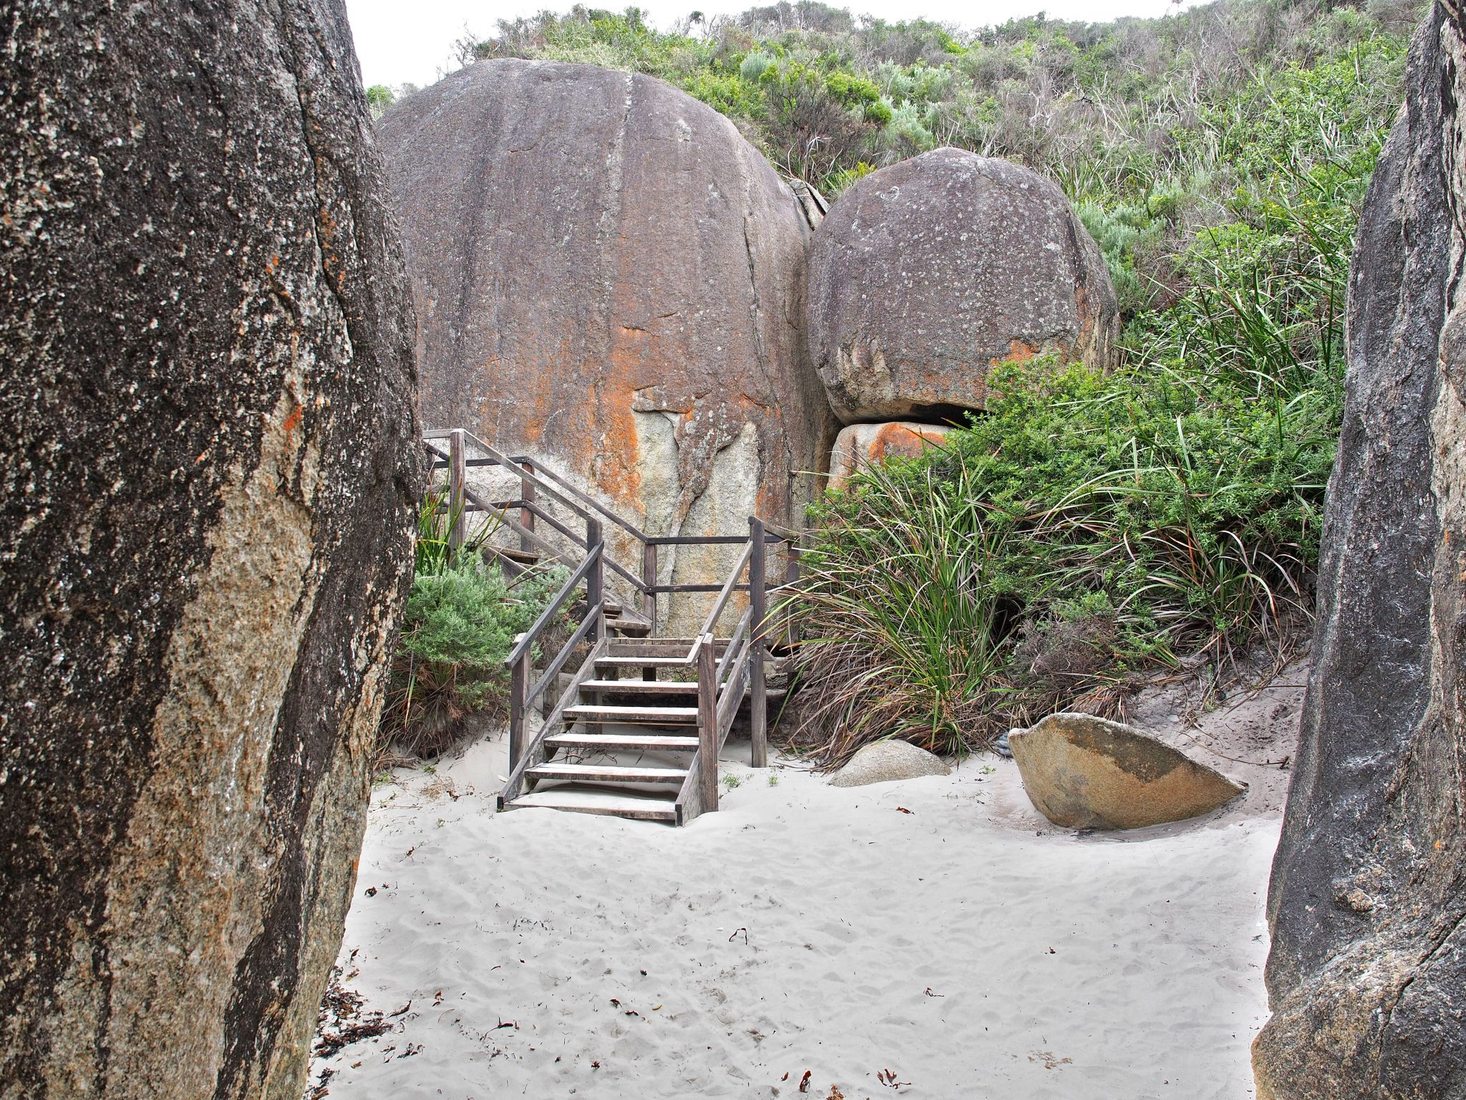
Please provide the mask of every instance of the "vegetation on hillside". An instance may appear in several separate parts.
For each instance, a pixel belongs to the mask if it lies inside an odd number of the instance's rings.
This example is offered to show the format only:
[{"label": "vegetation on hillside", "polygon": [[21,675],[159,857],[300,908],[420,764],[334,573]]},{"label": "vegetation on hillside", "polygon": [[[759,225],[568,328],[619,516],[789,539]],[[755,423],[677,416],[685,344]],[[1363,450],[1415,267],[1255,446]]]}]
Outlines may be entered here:
[{"label": "vegetation on hillside", "polygon": [[895,734],[942,751],[973,747],[1056,706],[1116,713],[1134,676],[1198,655],[1217,660],[1260,639],[1284,651],[1307,624],[1325,480],[1332,463],[1342,399],[1342,316],[1352,238],[1368,179],[1400,100],[1407,39],[1424,6],[1416,0],[1225,0],[1159,19],[1083,25],[1034,17],[970,33],[920,20],[889,24],[805,0],[655,32],[635,8],[619,13],[584,8],[501,24],[495,38],[462,44],[463,58],[518,56],[580,61],[648,73],[673,83],[727,115],[780,169],[833,195],[872,169],[944,144],[1019,161],[1059,181],[1105,254],[1125,317],[1120,365],[1104,375],[1057,363],[1012,364],[1001,373],[989,409],[931,457],[869,472],[821,506],[805,589],[787,610],[802,622],[806,742],[828,763],[842,759],[865,739]]}]

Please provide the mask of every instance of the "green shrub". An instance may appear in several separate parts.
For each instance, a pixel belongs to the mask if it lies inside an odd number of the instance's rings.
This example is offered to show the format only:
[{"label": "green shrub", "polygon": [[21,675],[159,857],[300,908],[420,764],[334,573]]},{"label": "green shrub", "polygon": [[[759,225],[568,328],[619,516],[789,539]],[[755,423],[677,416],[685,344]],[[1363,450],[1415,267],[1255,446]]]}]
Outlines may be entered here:
[{"label": "green shrub", "polygon": [[404,611],[382,724],[381,745],[419,756],[439,755],[458,737],[464,717],[503,706],[510,679],[504,665],[516,635],[529,628],[564,581],[564,571],[558,568],[529,571],[509,582],[498,564],[485,565],[480,550],[491,528],[483,528],[461,547],[451,547],[447,535],[453,520],[441,493],[428,493],[420,511],[415,574]]}]

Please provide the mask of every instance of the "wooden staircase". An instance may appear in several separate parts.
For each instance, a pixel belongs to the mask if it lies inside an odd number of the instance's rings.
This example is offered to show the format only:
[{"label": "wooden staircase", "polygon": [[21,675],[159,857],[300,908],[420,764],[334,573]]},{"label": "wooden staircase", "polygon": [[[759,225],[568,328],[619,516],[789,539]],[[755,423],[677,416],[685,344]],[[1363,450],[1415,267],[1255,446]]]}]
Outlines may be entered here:
[{"label": "wooden staircase", "polygon": [[[520,540],[518,545],[486,544],[482,551],[512,574],[552,557],[572,571],[536,623],[518,639],[510,657],[510,775],[498,799],[499,809],[543,808],[680,824],[719,807],[718,756],[741,715],[749,732],[754,767],[766,766],[768,648],[765,637],[769,546],[790,543],[785,535],[769,533],[759,519],[750,517],[747,535],[650,537],[527,456],[507,456],[462,430],[427,433],[425,440],[436,464],[448,470],[449,493],[458,513],[489,512]],[[741,546],[739,557],[721,585],[659,582],[658,549]],[[691,637],[662,637],[656,628],[659,597],[715,594],[700,631]],[[502,467],[520,480],[518,498],[486,501],[467,485],[467,471],[478,465]],[[637,570],[612,558],[602,530],[611,523],[641,552]],[[548,631],[572,608],[579,608],[579,623],[554,655],[541,653]],[[746,608],[734,627],[719,637],[719,626],[734,613],[733,594],[746,593]],[[607,592],[608,580],[617,583],[635,603]],[[547,526],[560,535],[558,545],[543,528]],[[556,514],[551,500],[569,508]]]},{"label": "wooden staircase", "polygon": [[653,643],[611,637],[598,655],[591,656],[592,676],[578,684],[573,701],[564,709],[563,729],[541,740],[543,759],[524,768],[524,792],[499,802],[501,808],[544,807],[680,824],[686,817],[685,805],[679,817],[679,798],[691,777],[701,742],[698,726],[698,683],[686,675],[685,655],[695,647],[693,639],[658,639]]}]

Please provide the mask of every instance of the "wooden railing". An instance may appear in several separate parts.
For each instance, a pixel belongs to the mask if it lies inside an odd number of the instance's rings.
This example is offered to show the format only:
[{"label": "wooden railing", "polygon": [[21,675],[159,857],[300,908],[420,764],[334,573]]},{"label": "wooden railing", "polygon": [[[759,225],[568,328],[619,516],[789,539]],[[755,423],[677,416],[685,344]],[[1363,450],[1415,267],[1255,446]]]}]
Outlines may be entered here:
[{"label": "wooden railing", "polygon": [[[581,684],[594,674],[595,661],[608,647],[603,592],[605,555],[598,522],[590,520],[588,534],[595,537],[584,561],[571,573],[531,628],[519,636],[506,661],[511,673],[509,735],[510,773],[500,800],[502,804],[518,796],[522,789],[526,771],[543,758],[543,741],[564,722],[564,711],[574,700]],[[535,678],[532,657],[550,625],[573,600],[582,583],[585,587],[586,612],[579,624]],[[584,642],[590,645],[589,653],[532,735],[526,738],[527,718],[540,706],[575,652]]]},{"label": "wooden railing", "polygon": [[[658,580],[663,548],[735,546],[746,542],[747,535],[651,536],[531,456],[505,454],[464,429],[426,431],[423,438],[436,469],[446,469],[450,506],[460,519],[450,537],[460,544],[466,536],[466,517],[476,513],[490,513],[519,537],[521,551],[538,553],[572,567],[590,546],[579,530],[593,518],[607,531],[614,527],[633,548],[629,560],[616,560],[613,542],[608,542],[603,567],[608,577],[622,584],[637,604],[641,614],[651,625],[656,623],[659,597],[681,594],[719,593],[722,586],[714,582],[662,583]],[[518,498],[488,502],[467,486],[468,470],[498,466],[520,480]],[[767,531],[767,542],[785,544],[789,549],[789,580],[798,572],[792,533]],[[563,539],[559,546],[540,529],[541,523]],[[556,502],[571,514],[556,516],[549,502]]]},{"label": "wooden railing", "polygon": [[[717,759],[745,697],[749,700],[751,762],[754,767],[767,767],[767,713],[764,657],[766,645],[764,634],[767,599],[765,574],[766,532],[760,519],[750,518],[750,534],[742,554],[730,572],[704,622],[703,627],[684,660],[697,667],[699,748],[677,799],[678,819],[688,819],[700,812],[716,811],[719,800]],[[750,591],[749,603],[719,658],[714,628],[734,590],[744,586]],[[740,578],[746,571],[748,580],[740,586]]]}]

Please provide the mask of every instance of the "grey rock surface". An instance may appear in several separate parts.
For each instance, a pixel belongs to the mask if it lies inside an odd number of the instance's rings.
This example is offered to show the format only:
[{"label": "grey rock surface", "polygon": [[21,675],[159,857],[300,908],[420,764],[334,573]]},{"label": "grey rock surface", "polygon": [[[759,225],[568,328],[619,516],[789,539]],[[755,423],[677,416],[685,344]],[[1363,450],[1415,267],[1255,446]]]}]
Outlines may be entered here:
[{"label": "grey rock surface", "polygon": [[810,352],[836,415],[846,423],[862,420],[926,419],[984,406],[989,369],[996,363],[1052,352],[1062,361],[1107,365],[1118,330],[1118,309],[1103,257],[1058,187],[1024,166],[944,147],[869,174],[845,190],[816,230],[810,261],[806,322]]},{"label": "grey rock surface", "polygon": [[928,751],[907,742],[896,740],[883,740],[863,746],[830,778],[830,785],[837,787],[851,787],[917,778],[932,775],[948,775],[950,770],[940,758]]},{"label": "grey rock surface", "polygon": [[0,361],[0,1031],[0,1095],[9,1100],[300,1098],[317,1010],[341,936],[364,820],[385,659],[411,557],[409,533],[421,473],[413,409],[412,308],[342,6],[334,0],[114,5],[51,0],[6,7],[0,54]]},{"label": "grey rock surface", "polygon": [[1009,731],[1008,743],[1031,802],[1051,821],[1064,828],[1134,829],[1184,820],[1214,811],[1243,793],[1243,787],[1160,740],[1130,726],[1081,713],[1051,713],[1030,729]]},{"label": "grey rock surface", "polygon": [[1259,1100],[1359,1097],[1443,1100],[1466,1096],[1466,787],[1461,780],[1466,751],[1466,652],[1466,311],[1461,260],[1466,244],[1466,137],[1458,105],[1466,99],[1466,41],[1459,11],[1435,4],[1412,45],[1407,75],[1407,103],[1382,154],[1366,201],[1352,264],[1348,320],[1348,388],[1342,436],[1325,515],[1313,667],[1302,717],[1301,740],[1268,898],[1273,945],[1265,973],[1273,1015],[1253,1045]]},{"label": "grey rock surface", "polygon": [[[650,77],[557,62],[481,61],[402,102],[379,122],[417,298],[424,417],[432,427],[466,426],[493,444],[547,457],[581,484],[600,493],[651,534],[741,533],[751,512],[786,523],[815,490],[811,471],[822,469],[833,427],[820,385],[808,362],[800,327],[808,221],[793,193],[728,120],[684,93]],[[701,575],[677,569],[676,580],[721,580],[721,565]]]}]

